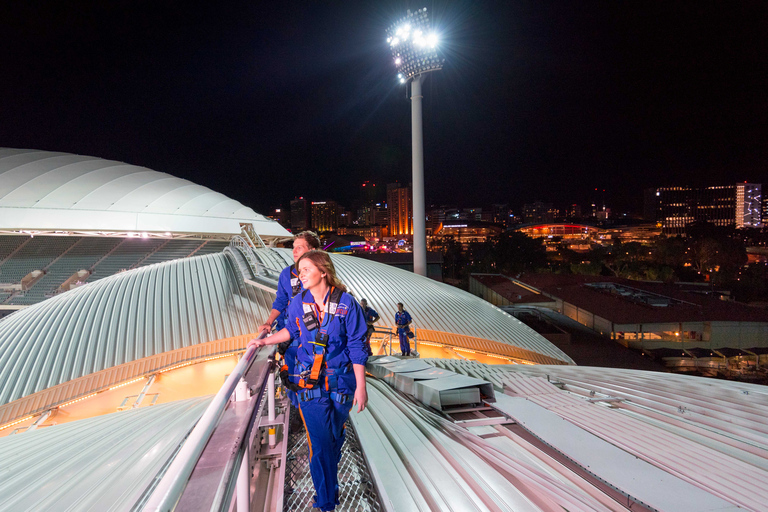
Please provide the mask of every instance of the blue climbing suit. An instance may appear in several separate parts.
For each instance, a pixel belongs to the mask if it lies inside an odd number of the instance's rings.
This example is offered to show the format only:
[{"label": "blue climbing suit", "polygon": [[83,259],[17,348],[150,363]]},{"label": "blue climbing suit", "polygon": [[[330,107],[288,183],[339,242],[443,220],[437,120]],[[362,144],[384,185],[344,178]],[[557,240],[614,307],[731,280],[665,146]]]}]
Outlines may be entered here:
[{"label": "blue climbing suit", "polygon": [[412,318],[407,311],[403,310],[401,314],[399,311],[395,313],[395,322],[397,326],[397,329],[400,345],[402,355],[410,355],[410,343],[408,335],[410,328],[406,324],[412,321]]},{"label": "blue climbing suit", "polygon": [[365,365],[368,357],[364,343],[367,328],[361,307],[351,295],[331,289],[325,297],[325,309],[320,313],[311,293],[307,290],[297,295],[289,305],[289,321],[286,325],[297,348],[295,371],[290,377],[292,383],[300,387],[297,392],[300,413],[305,424],[308,438],[310,472],[316,492],[315,505],[323,511],[333,510],[338,503],[338,465],[345,436],[344,424],[350,412],[356,386],[353,364]]},{"label": "blue climbing suit", "polygon": [[276,330],[278,331],[285,327],[286,321],[288,317],[288,305],[293,297],[303,290],[303,285],[299,279],[298,272],[294,265],[290,265],[282,270],[278,279],[278,286],[275,299],[271,308],[282,313],[276,320]]},{"label": "blue climbing suit", "polygon": [[[362,309],[364,317],[366,323],[378,318],[379,316],[377,312],[370,307]],[[369,356],[373,354],[370,345],[370,343],[367,339],[368,333],[373,333],[375,329],[374,325],[367,325],[366,340],[366,349]]]}]

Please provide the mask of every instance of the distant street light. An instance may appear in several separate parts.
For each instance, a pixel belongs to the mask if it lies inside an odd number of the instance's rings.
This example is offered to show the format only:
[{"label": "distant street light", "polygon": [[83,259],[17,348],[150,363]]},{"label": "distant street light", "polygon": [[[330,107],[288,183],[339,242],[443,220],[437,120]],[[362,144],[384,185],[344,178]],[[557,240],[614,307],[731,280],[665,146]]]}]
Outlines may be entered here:
[{"label": "distant street light", "polygon": [[438,37],[430,28],[426,7],[413,13],[409,9],[406,15],[391,26],[387,32],[387,41],[391,48],[395,66],[398,72],[398,78],[401,83],[411,83],[412,117],[413,219],[413,243],[414,273],[425,276],[427,272],[426,257],[426,222],[424,182],[422,110],[422,83],[425,73],[442,69],[444,60],[438,57],[436,49]]}]

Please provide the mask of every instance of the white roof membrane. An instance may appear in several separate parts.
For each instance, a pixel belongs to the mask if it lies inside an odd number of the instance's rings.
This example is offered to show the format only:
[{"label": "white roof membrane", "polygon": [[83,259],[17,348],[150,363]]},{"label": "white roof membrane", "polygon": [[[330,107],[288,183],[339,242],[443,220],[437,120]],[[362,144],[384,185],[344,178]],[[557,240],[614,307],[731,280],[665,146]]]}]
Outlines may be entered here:
[{"label": "white roof membrane", "polygon": [[291,236],[282,226],[225,195],[183,179],[142,167],[93,157],[35,150],[0,148],[0,230],[117,231],[137,231],[212,234],[240,234],[240,223],[252,224],[260,236]]}]

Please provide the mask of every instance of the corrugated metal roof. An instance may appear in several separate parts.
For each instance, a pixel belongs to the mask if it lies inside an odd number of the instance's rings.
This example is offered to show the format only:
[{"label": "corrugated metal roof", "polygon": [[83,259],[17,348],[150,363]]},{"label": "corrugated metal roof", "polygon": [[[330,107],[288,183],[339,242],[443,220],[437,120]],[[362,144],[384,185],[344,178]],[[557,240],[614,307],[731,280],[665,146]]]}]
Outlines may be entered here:
[{"label": "corrugated metal roof", "polygon": [[261,320],[268,315],[274,295],[245,284],[231,257],[223,252],[157,264],[118,274],[70,291],[18,312],[0,321],[0,405],[64,382],[132,361],[202,343],[256,332]]},{"label": "corrugated metal roof", "polygon": [[[641,324],[717,321],[759,322],[761,331],[768,334],[768,311],[762,308],[756,308],[733,301],[722,301],[717,298],[703,294],[705,287],[685,287],[681,285],[636,281],[615,277],[554,274],[525,274],[518,278],[520,282],[534,287],[551,297],[561,300],[617,324]],[[669,305],[662,307],[652,307],[617,293],[586,286],[591,283],[610,283],[624,287],[643,291],[669,299]],[[694,289],[699,293],[691,293]]]},{"label": "corrugated metal roof", "polygon": [[86,156],[35,150],[0,148],[0,228],[34,230],[41,229],[90,231],[94,230],[117,231],[128,230],[162,232],[221,233],[240,234],[240,222],[252,223],[257,233],[268,236],[290,236],[280,225],[236,201],[210,189],[168,174],[120,162]]},{"label": "corrugated metal roof", "polygon": [[[471,361],[443,360],[425,360],[431,364],[479,378],[494,374],[506,393],[551,413],[589,433],[588,439],[597,439],[628,454],[630,460],[637,459],[666,472],[716,497],[749,510],[763,510],[768,498],[768,490],[759,484],[768,480],[768,389],[764,386],[674,374],[621,369],[566,366],[488,365]],[[620,483],[622,468],[619,458],[607,455],[600,461],[607,481],[628,493],[631,483]],[[525,426],[546,441],[553,421],[546,421],[545,428],[533,421]],[[559,449],[566,452],[573,449],[572,458],[581,458],[583,464],[588,464],[589,452],[576,453],[580,447],[565,442]],[[515,418],[510,401],[502,396],[498,404]],[[551,438],[550,444],[557,445],[559,439],[570,439],[574,437],[561,433]],[[646,500],[653,501],[659,498],[652,493],[644,496]],[[520,410],[520,422],[531,411]],[[645,493],[634,489],[635,498]],[[675,484],[680,490],[686,486]]]},{"label": "corrugated metal roof", "polygon": [[573,510],[610,510],[584,490],[564,480],[560,475],[546,473],[537,461],[525,461],[512,449],[513,443],[508,440],[502,445],[492,443],[407,399],[382,382],[374,380],[368,385],[369,407],[362,413],[353,412],[350,416],[382,497],[396,511],[424,510],[463,511],[497,510],[502,511]]},{"label": "corrugated metal roof", "polygon": [[210,401],[209,396],[119,412],[0,438],[0,511],[46,510],[67,511],[97,511],[130,510],[152,483],[200,417]]},{"label": "corrugated metal roof", "polygon": [[[561,361],[573,365],[572,359],[550,342],[523,323],[502,310],[471,294],[452,286],[394,267],[351,256],[332,254],[332,260],[342,281],[349,287],[358,299],[366,298],[370,306],[380,314],[382,320],[376,325],[394,325],[394,315],[397,310],[397,303],[402,301],[405,309],[413,316],[413,325],[418,329],[434,330],[494,341],[513,346],[551,358],[551,362]],[[258,249],[255,254],[268,265],[274,266],[274,254],[280,254],[286,266],[293,262],[291,250],[286,249]]]}]

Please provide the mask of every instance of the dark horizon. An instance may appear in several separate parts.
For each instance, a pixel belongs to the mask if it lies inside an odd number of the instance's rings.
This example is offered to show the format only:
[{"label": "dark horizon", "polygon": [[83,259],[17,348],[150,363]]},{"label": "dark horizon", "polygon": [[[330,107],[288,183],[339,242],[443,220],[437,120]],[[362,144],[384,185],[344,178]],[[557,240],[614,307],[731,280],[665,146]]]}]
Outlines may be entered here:
[{"label": "dark horizon", "polygon": [[225,194],[265,214],[299,196],[351,205],[362,182],[410,182],[410,105],[403,86],[396,82],[384,30],[407,10],[427,6],[434,26],[441,34],[440,50],[446,67],[427,79],[424,88],[424,127],[427,203],[471,207],[507,202],[513,208],[538,200],[562,205],[591,203],[594,188],[605,189],[606,205],[617,211],[641,211],[644,188],[680,185],[705,186],[765,181],[767,156],[768,5],[754,0],[712,5],[695,2],[582,2],[564,5],[556,2],[398,2],[314,3],[298,7],[237,2],[204,6],[178,2],[45,2],[4,5],[0,10],[2,36],[0,98],[0,146],[71,152],[127,162],[188,179]]}]

